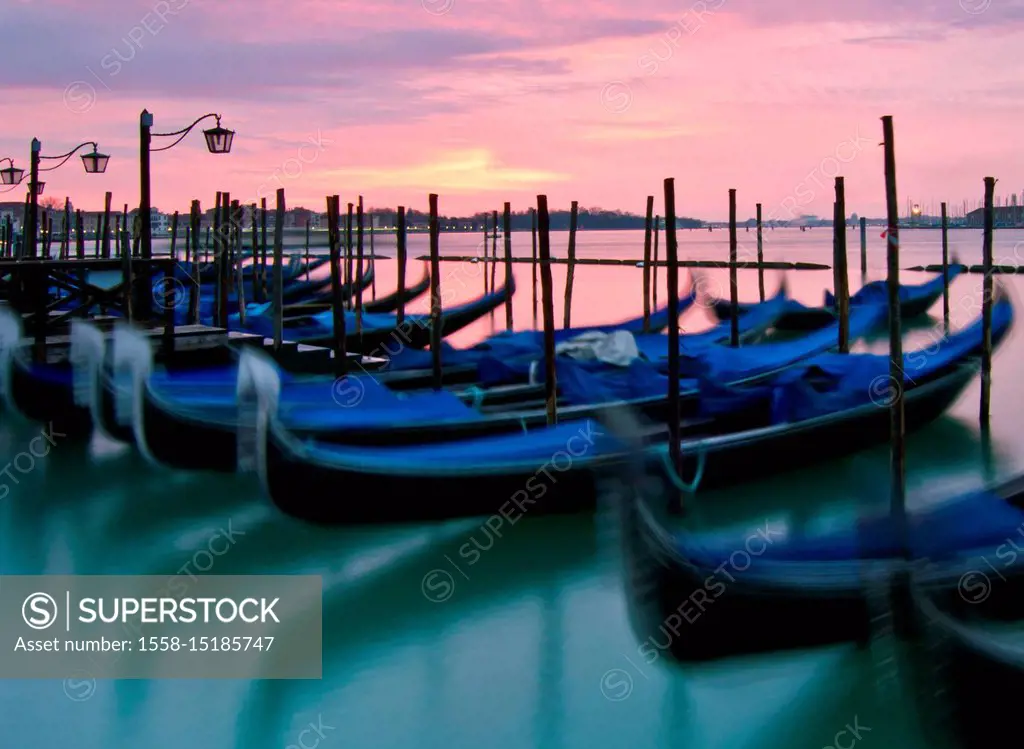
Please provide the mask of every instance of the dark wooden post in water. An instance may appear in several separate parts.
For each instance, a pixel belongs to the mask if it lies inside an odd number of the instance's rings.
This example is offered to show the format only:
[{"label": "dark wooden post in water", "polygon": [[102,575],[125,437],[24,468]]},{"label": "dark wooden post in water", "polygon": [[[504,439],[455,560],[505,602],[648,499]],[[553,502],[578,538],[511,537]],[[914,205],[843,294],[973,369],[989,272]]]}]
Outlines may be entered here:
[{"label": "dark wooden post in water", "polygon": [[644,256],[643,261],[643,333],[650,333],[650,316],[651,308],[650,304],[651,260],[651,242],[654,196],[647,196],[645,222]]},{"label": "dark wooden post in water", "polygon": [[947,336],[950,330],[949,307],[949,272],[948,239],[948,225],[947,206],[946,202],[941,202],[941,229],[942,251],[943,283],[943,309],[944,331]]},{"label": "dark wooden post in water", "polygon": [[429,194],[429,231],[431,274],[430,281],[431,294],[430,331],[430,344],[432,363],[432,372],[433,386],[435,390],[440,390],[442,386],[441,345],[442,336],[441,325],[441,303],[439,257],[438,196],[434,194]]},{"label": "dark wooden post in water", "polygon": [[838,344],[840,353],[849,353],[849,298],[845,203],[845,188],[844,177],[838,175],[835,179],[834,237],[834,262],[835,294],[839,319]]},{"label": "dark wooden post in water", "polygon": [[505,202],[503,208],[504,259],[505,267],[505,277],[506,297],[505,302],[506,324],[506,330],[512,331],[513,327],[513,319],[512,296],[508,291],[512,284],[512,276],[513,272],[512,265],[511,234],[511,211],[510,202]]},{"label": "dark wooden post in water", "polygon": [[267,219],[268,215],[266,198],[261,198],[260,218],[261,224],[261,266],[260,279],[261,291],[260,295],[261,301],[266,302],[268,295],[268,289],[267,276],[268,266],[267,262],[268,242],[267,235],[268,223]]},{"label": "dark wooden post in water", "polygon": [[[731,322],[730,345],[734,347],[739,347],[737,255],[738,250],[736,216],[736,189],[729,189],[729,240],[730,244],[729,257],[730,301],[730,318]],[[678,289],[674,292],[670,287],[669,292],[669,300],[673,299],[674,293],[678,304]],[[668,279],[669,287],[673,285],[673,276],[669,275]],[[678,321],[671,323],[672,327],[678,328]],[[675,235],[675,227],[671,226],[671,230]],[[667,244],[666,255],[670,252]],[[668,214],[666,218],[668,232]]]},{"label": "dark wooden post in water", "polygon": [[273,349],[275,353],[280,351],[283,340],[283,229],[285,214],[285,188],[278,188],[276,192],[276,208],[274,234],[273,267],[273,304],[274,338]]},{"label": "dark wooden post in water", "polygon": [[339,376],[347,373],[347,337],[342,280],[342,260],[341,233],[339,228],[340,214],[340,196],[336,195],[327,197],[328,229],[328,236],[332,297],[332,313],[335,366],[335,373]]},{"label": "dark wooden post in water", "polygon": [[120,214],[114,214],[114,227],[113,236],[115,257],[122,257],[124,249],[121,239],[122,235],[121,222],[121,218]]},{"label": "dark wooden post in water", "polygon": [[992,267],[993,259],[993,231],[994,221],[993,194],[996,180],[991,177],[984,177],[985,195],[983,254],[983,287],[982,332],[983,342],[981,368],[981,386],[980,421],[983,428],[988,429],[990,413],[992,341],[991,331],[992,327],[992,309],[993,287]]},{"label": "dark wooden post in water", "polygon": [[[498,212],[494,209],[492,217],[492,240],[491,257],[492,261],[490,267],[490,283],[489,281],[490,290],[493,294],[496,288],[497,243],[498,221]],[[494,310],[492,308],[490,316],[493,323],[494,318]]]},{"label": "dark wooden post in water", "polygon": [[[674,182],[674,178],[665,178],[664,183],[664,194],[666,214],[666,250],[669,324],[668,329],[668,409],[667,418],[669,430],[669,455],[672,468],[678,475],[681,469],[680,421],[679,417],[680,405],[679,378],[680,367],[679,354],[679,330],[678,266]],[[735,217],[735,190],[730,190],[731,218]],[[672,509],[680,509],[682,498],[679,505],[672,504]]]},{"label": "dark wooden post in water", "polygon": [[369,224],[369,266],[372,273],[371,280],[371,296],[372,300],[376,300],[376,283],[375,260],[375,241],[374,237],[375,233],[373,215],[372,213],[368,215],[370,219]]},{"label": "dark wooden post in water", "polygon": [[112,192],[105,192],[104,209],[102,224],[102,257],[108,260],[111,256],[111,235],[110,224],[112,196]]},{"label": "dark wooden post in water", "polygon": [[557,384],[555,360],[553,293],[551,270],[550,239],[550,229],[547,196],[539,194],[537,198],[538,205],[537,209],[539,242],[539,257],[541,277],[541,288],[543,319],[545,380],[545,394],[547,418],[547,424],[551,426],[557,423]]},{"label": "dark wooden post in water", "polygon": [[231,204],[230,193],[226,191],[222,193],[222,211],[220,227],[221,231],[220,244],[220,279],[222,304],[220,310],[220,318],[218,322],[218,326],[226,329],[228,325],[229,313],[229,301],[232,282],[231,247]]},{"label": "dark wooden post in water", "polygon": [[357,218],[357,257],[358,265],[356,281],[355,304],[356,326],[356,332],[359,339],[359,350],[362,354],[362,309],[363,301],[362,291],[364,275],[364,226],[363,197],[358,195]]},{"label": "dark wooden post in water", "polygon": [[200,201],[193,199],[190,211],[190,230],[192,246],[192,262],[190,266],[192,280],[189,291],[189,302],[187,320],[188,324],[198,324],[199,318],[199,300],[201,288],[201,280],[199,259],[200,247],[201,212]]},{"label": "dark wooden post in water", "polygon": [[567,259],[567,269],[563,317],[563,327],[568,330],[571,326],[571,308],[576,256],[576,236],[578,217],[578,201],[571,201],[569,237]]},{"label": "dark wooden post in water", "polygon": [[221,308],[226,305],[222,297],[222,272],[221,233],[221,207],[223,195],[219,190],[216,194],[216,204],[213,211],[212,222],[213,261],[215,282],[214,287],[214,315],[213,322],[215,326],[220,325],[221,315]]},{"label": "dark wooden post in water", "polygon": [[396,321],[398,326],[402,325],[405,319],[405,299],[404,301],[407,260],[406,231],[406,215],[404,206],[399,206],[397,211],[396,244],[398,283],[399,306],[397,310]]},{"label": "dark wooden post in water", "polygon": [[307,217],[305,229],[305,235],[304,260],[306,268],[306,281],[309,281],[310,275],[309,265],[310,249],[310,241],[311,221]]},{"label": "dark wooden post in water", "polygon": [[239,313],[240,323],[245,326],[246,314],[246,306],[244,276],[244,260],[243,245],[244,221],[243,210],[240,201],[234,200],[232,204],[232,242],[233,254],[236,258],[235,265],[236,290]]},{"label": "dark wooden post in water", "polygon": [[351,309],[354,300],[352,285],[354,282],[354,277],[352,264],[353,256],[353,249],[352,240],[353,228],[354,204],[348,202],[347,207],[347,214],[345,232],[345,278],[344,282],[347,287],[347,295],[345,301],[347,308]]},{"label": "dark wooden post in water", "polygon": [[860,233],[860,248],[861,268],[862,282],[866,281],[867,273],[867,241],[866,218],[860,217],[859,221]]},{"label": "dark wooden post in water", "polygon": [[653,256],[652,279],[652,308],[657,311],[658,271],[660,225],[661,221],[660,216],[656,214],[654,220],[652,232],[653,232]]},{"label": "dark wooden post in water", "polygon": [[483,215],[483,242],[482,246],[483,250],[482,254],[483,270],[483,289],[485,296],[489,291],[488,273],[488,259],[489,255],[488,246],[489,241],[488,228],[488,216],[486,212]]},{"label": "dark wooden post in water", "polygon": [[76,248],[76,257],[79,259],[85,259],[85,237],[83,216],[82,212],[79,208],[75,213]]},{"label": "dark wooden post in water", "polygon": [[764,269],[763,242],[762,203],[756,203],[756,231],[757,253],[758,271],[759,293],[759,298],[761,302],[765,301]]},{"label": "dark wooden post in water", "polygon": [[254,201],[250,206],[251,253],[252,259],[252,284],[253,300],[258,303],[265,303],[265,298],[262,293],[261,282],[261,274],[262,272],[260,254],[258,223],[258,210],[257,205]]},{"label": "dark wooden post in water", "polygon": [[895,395],[889,404],[890,417],[891,473],[891,514],[901,530],[900,537],[905,553],[907,540],[904,524],[905,476],[905,416],[903,396],[903,364],[901,323],[899,301],[899,223],[895,162],[895,154],[892,116],[882,116],[883,125],[887,216],[887,257],[890,361],[889,370],[889,387]]},{"label": "dark wooden post in water", "polygon": [[535,208],[531,208],[531,223],[532,259],[532,312],[533,328],[535,329],[537,325],[538,307],[538,296],[537,292],[538,276],[538,255],[537,212]]}]

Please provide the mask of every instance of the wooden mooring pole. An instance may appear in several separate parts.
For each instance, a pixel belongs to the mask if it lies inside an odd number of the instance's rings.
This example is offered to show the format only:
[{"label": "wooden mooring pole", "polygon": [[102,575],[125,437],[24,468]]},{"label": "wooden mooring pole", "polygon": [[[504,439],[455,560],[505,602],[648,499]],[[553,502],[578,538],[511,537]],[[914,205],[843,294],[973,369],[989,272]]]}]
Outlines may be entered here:
[{"label": "wooden mooring pole", "polygon": [[405,319],[405,299],[407,257],[406,234],[406,215],[404,206],[399,206],[397,213],[396,243],[398,285],[399,305],[397,311],[396,321],[398,326],[402,325]]},{"label": "wooden mooring pole", "polygon": [[992,317],[993,279],[992,275],[994,214],[993,201],[995,177],[984,177],[985,192],[983,254],[983,286],[982,331],[983,344],[981,362],[981,382],[980,421],[983,428],[987,429],[989,425],[991,388],[992,340]]},{"label": "wooden mooring pole", "polygon": [[647,196],[646,207],[643,270],[643,330],[645,334],[650,332],[650,323],[651,303],[650,299],[651,269],[652,228],[654,196]]},{"label": "wooden mooring pole", "polygon": [[358,199],[357,212],[357,256],[358,268],[356,272],[355,308],[356,324],[356,332],[359,343],[359,352],[363,353],[363,332],[362,328],[363,302],[364,258],[364,215],[363,196],[359,195]]},{"label": "wooden mooring pole", "polygon": [[[730,346],[739,347],[739,327],[737,261],[738,247],[737,235],[736,198],[736,189],[729,189],[729,243],[730,315],[731,326],[730,339]],[[669,292],[670,296],[675,293],[678,303],[678,289],[674,292],[670,287]],[[674,283],[670,275],[668,283],[671,288]],[[678,322],[673,322],[673,327],[678,327]]]},{"label": "wooden mooring pole", "polygon": [[285,215],[285,188],[277,188],[276,193],[276,208],[274,234],[273,265],[273,277],[272,281],[274,333],[273,351],[278,354],[282,348],[283,338],[283,229]]},{"label": "wooden mooring pole", "polygon": [[567,330],[571,328],[571,310],[576,254],[576,236],[578,220],[578,201],[571,201],[570,222],[567,259],[567,269],[563,317],[563,328]]},{"label": "wooden mooring pole", "polygon": [[900,537],[905,553],[907,540],[905,526],[905,416],[903,396],[904,383],[903,372],[902,337],[899,298],[899,223],[893,124],[891,116],[882,116],[887,214],[887,274],[889,318],[889,392],[894,393],[887,404],[890,412],[891,481],[890,495],[891,514],[901,532]]},{"label": "wooden mooring pole", "polygon": [[354,276],[352,264],[353,258],[353,246],[352,242],[353,230],[354,204],[348,202],[345,230],[345,278],[344,283],[347,289],[347,295],[345,299],[345,304],[348,309],[352,309],[353,301],[353,290]]},{"label": "wooden mooring pole", "polygon": [[503,206],[503,226],[505,277],[504,281],[506,289],[505,309],[506,319],[506,330],[511,331],[513,328],[513,318],[512,295],[508,292],[512,285],[512,276],[513,272],[512,265],[511,230],[511,209],[510,202],[505,202]]},{"label": "wooden mooring pole", "polygon": [[762,204],[757,202],[756,207],[756,234],[759,290],[759,298],[761,302],[765,301],[764,269],[763,240]]},{"label": "wooden mooring pole", "polygon": [[541,299],[543,319],[545,382],[545,396],[547,421],[548,427],[557,424],[557,385],[555,357],[553,297],[553,289],[551,273],[550,234],[550,226],[547,199],[547,195],[537,195],[537,210],[539,245],[539,255],[541,282]]},{"label": "wooden mooring pole", "polygon": [[376,301],[376,283],[375,260],[375,232],[373,214],[369,213],[369,262],[370,270],[372,274],[371,279],[371,299]]},{"label": "wooden mooring pole", "polygon": [[441,323],[441,302],[439,256],[438,194],[430,193],[429,198],[429,231],[431,274],[430,279],[431,298],[430,319],[430,343],[432,366],[432,377],[434,390],[439,391],[442,387],[441,342],[442,338]]},{"label": "wooden mooring pole", "polygon": [[304,263],[306,267],[306,280],[308,283],[310,276],[309,262],[310,254],[310,243],[311,221],[307,217],[305,228]]},{"label": "wooden mooring pole", "polygon": [[652,308],[657,311],[658,297],[658,272],[659,252],[660,216],[656,214],[654,219],[652,231],[653,235],[653,256],[652,279]]},{"label": "wooden mooring pole", "polygon": [[849,288],[847,255],[845,203],[845,188],[844,177],[838,175],[835,179],[834,234],[834,262],[835,294],[839,321],[838,346],[840,353],[849,353]]},{"label": "wooden mooring pole", "polygon": [[949,265],[948,242],[948,227],[947,202],[941,202],[941,229],[942,251],[943,293],[943,311],[944,331],[947,336],[950,331],[949,292]]},{"label": "wooden mooring pole", "polygon": [[201,208],[199,199],[191,202],[190,219],[192,250],[192,262],[190,266],[192,282],[190,284],[187,320],[188,324],[198,324],[199,318],[199,302],[201,287],[200,262],[199,264],[200,252]]},{"label": "wooden mooring pole", "polygon": [[862,283],[866,281],[867,275],[867,241],[866,218],[860,217],[859,221],[860,235],[860,251],[861,269]]},{"label": "wooden mooring pole", "polygon": [[[669,324],[668,329],[668,406],[667,419],[669,431],[669,457],[672,469],[679,474],[681,467],[680,421],[680,392],[679,383],[680,363],[678,314],[679,310],[678,285],[678,261],[674,182],[674,178],[666,178],[664,182],[666,249]],[[735,191],[730,189],[730,202],[733,206],[732,214],[734,217]],[[681,509],[682,497],[679,501],[671,504],[673,510]]]},{"label": "wooden mooring pole", "polygon": [[[489,283],[492,294],[496,288],[497,241],[498,233],[498,211],[494,210],[492,216],[492,243],[491,252],[490,279]],[[494,310],[492,309],[490,315],[491,321],[494,322]]]},{"label": "wooden mooring pole", "polygon": [[112,192],[105,192],[104,205],[104,209],[102,225],[102,257],[108,260],[111,256],[111,230],[110,226],[112,197]]},{"label": "wooden mooring pole", "polygon": [[488,255],[489,238],[488,231],[488,215],[485,211],[483,215],[483,241],[482,246],[483,250],[482,254],[483,270],[483,289],[485,296],[488,292]]},{"label": "wooden mooring pole", "polygon": [[261,233],[260,247],[261,254],[260,285],[261,289],[260,296],[261,301],[265,303],[268,298],[268,219],[267,198],[261,198],[260,211]]},{"label": "wooden mooring pole", "polygon": [[532,314],[533,328],[536,329],[538,318],[538,234],[537,208],[531,208],[531,232],[532,252],[531,256],[532,260]]},{"label": "wooden mooring pole", "polygon": [[342,276],[343,272],[342,238],[339,226],[340,220],[340,195],[327,196],[329,260],[332,297],[332,311],[335,375],[341,376],[347,373],[347,336]]}]

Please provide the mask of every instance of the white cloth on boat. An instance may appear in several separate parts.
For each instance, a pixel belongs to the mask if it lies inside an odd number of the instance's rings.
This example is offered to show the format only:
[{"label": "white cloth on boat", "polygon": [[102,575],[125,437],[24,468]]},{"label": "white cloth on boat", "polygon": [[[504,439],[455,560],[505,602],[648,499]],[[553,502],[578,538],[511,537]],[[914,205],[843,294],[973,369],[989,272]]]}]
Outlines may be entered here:
[{"label": "white cloth on boat", "polygon": [[556,355],[565,355],[576,360],[587,361],[599,361],[616,366],[627,367],[640,356],[636,341],[632,333],[620,330],[610,333],[595,331],[585,333],[557,344],[555,350]]}]

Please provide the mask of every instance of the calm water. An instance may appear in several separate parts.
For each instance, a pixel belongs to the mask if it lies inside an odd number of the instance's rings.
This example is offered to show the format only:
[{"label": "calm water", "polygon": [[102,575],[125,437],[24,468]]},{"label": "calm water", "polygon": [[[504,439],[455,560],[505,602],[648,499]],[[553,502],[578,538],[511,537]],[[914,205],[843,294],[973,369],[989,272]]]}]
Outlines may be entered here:
[{"label": "calm water", "polygon": [[[449,562],[469,539],[490,543],[479,520],[386,529],[315,529],[287,519],[269,507],[254,479],[156,471],[131,450],[96,439],[88,446],[59,445],[0,502],[0,574],[174,574],[223,529],[233,528],[237,540],[209,571],[215,574],[308,573],[324,575],[324,660],[322,681],[132,681],[110,682],[11,681],[0,684],[0,732],[4,745],[75,749],[221,747],[283,749],[304,740],[306,749],[460,749],[708,747],[824,747],[857,718],[863,747],[925,747],[913,703],[879,693],[873,655],[847,646],[739,659],[699,668],[644,662],[627,622],[606,516],[527,520],[505,529],[473,565]],[[1024,350],[1015,331],[994,358],[992,444],[983,448],[977,428],[979,388],[975,382],[946,418],[908,440],[910,506],[1020,471],[1024,455],[1015,438],[1022,414],[1016,383],[1024,376]],[[886,503],[886,448],[769,481],[703,496],[695,513],[698,523],[734,526],[743,534],[767,521],[808,528],[848,522],[857,512]],[[636,268],[579,266],[576,271],[573,324],[613,321],[640,313],[642,271]],[[832,252],[829,230],[766,232],[765,258],[828,262]],[[641,257],[642,232],[579,233],[579,257]],[[483,291],[482,265],[445,263],[442,285],[446,300],[469,299]],[[981,276],[957,279],[952,288],[954,329],[979,315]],[[904,232],[903,267],[940,261],[939,233]],[[681,232],[683,257],[726,258],[727,233]],[[791,294],[802,301],[818,305],[832,271],[788,273]],[[39,430],[5,419],[0,424],[0,456],[6,464]],[[531,268],[517,265],[516,326],[532,326]],[[964,229],[950,234],[952,247],[964,262],[981,262],[981,233]],[[451,597],[439,603],[423,597],[423,579],[438,569],[454,583]],[[505,326],[501,310],[452,339],[464,345]],[[869,279],[883,276],[885,241],[869,230]],[[477,254],[479,236],[442,236],[444,253]],[[997,232],[996,259],[1016,263],[1015,244],[1024,233]],[[394,290],[395,262],[378,263],[378,295]],[[861,284],[857,234],[850,232],[851,288]],[[740,273],[740,299],[757,299],[757,273]],[[707,311],[694,308],[682,322],[689,331],[708,326]],[[555,316],[560,322],[564,267],[554,268]],[[324,501],[356,501],[343,486],[324,487]],[[931,330],[914,332],[905,350],[931,343]],[[529,254],[529,235],[513,235],[515,254]],[[727,274],[715,271],[711,287],[727,294]],[[411,237],[412,253],[426,253],[426,236]],[[769,271],[765,289],[774,293],[782,274]],[[1005,277],[1015,301],[1022,297],[1016,277]],[[564,257],[565,235],[552,240],[556,254]],[[921,282],[927,274],[903,273],[905,283]],[[664,269],[659,270],[659,302],[665,300]],[[753,245],[754,233],[740,232],[741,243]],[[418,264],[410,264],[409,281],[419,278]],[[382,240],[377,251],[394,254]],[[426,310],[422,298],[411,309]]]}]

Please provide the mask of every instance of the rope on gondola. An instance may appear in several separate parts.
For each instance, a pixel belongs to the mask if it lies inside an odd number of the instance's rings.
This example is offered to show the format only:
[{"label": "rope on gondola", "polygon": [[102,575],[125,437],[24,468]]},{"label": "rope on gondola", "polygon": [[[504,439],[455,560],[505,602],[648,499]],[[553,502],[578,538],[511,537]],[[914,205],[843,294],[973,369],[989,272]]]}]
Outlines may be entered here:
[{"label": "rope on gondola", "polygon": [[673,485],[680,491],[688,494],[692,494],[696,493],[704,474],[706,459],[706,452],[701,445],[697,450],[697,456],[698,464],[693,478],[691,482],[685,482],[671,462],[668,450],[661,453],[662,459],[665,465],[667,473]]},{"label": "rope on gondola", "polygon": [[483,404],[486,394],[484,390],[475,384],[469,386],[464,392],[472,395],[472,402],[471,407],[475,410],[479,411]]}]

